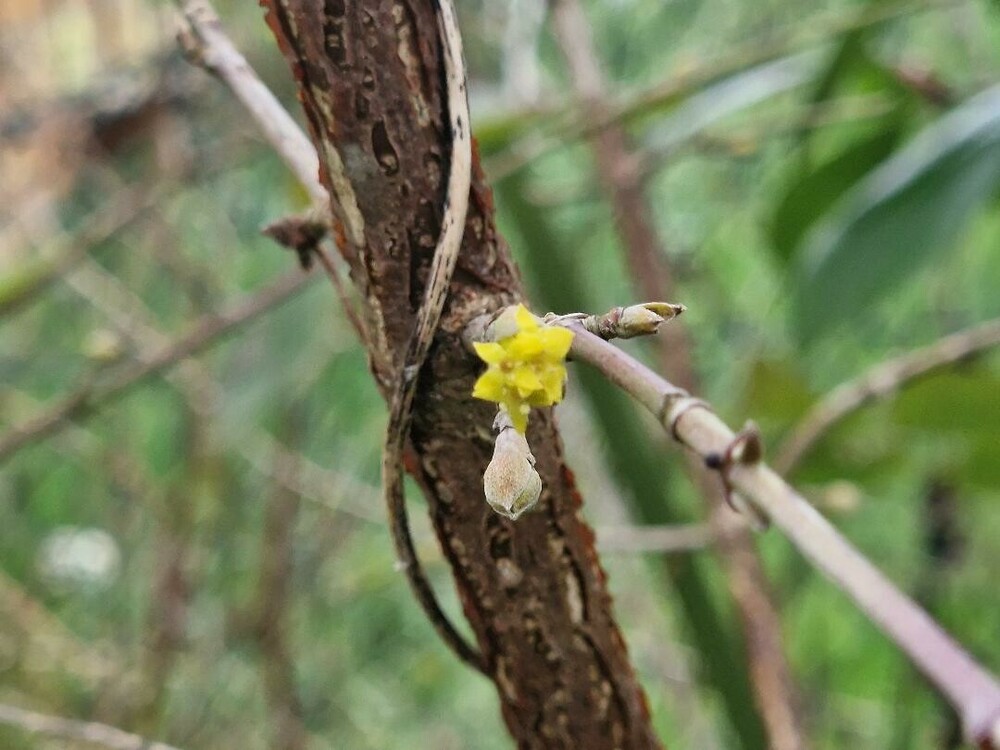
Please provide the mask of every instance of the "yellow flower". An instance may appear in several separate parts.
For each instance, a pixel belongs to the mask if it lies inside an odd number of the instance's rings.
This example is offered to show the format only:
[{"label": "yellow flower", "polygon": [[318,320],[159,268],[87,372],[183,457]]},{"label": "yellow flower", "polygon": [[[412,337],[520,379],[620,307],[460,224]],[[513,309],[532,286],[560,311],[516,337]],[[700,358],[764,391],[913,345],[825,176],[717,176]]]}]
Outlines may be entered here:
[{"label": "yellow flower", "polygon": [[525,433],[530,408],[554,405],[562,399],[566,375],[565,360],[573,338],[572,331],[559,327],[542,326],[522,304],[515,311],[516,332],[496,342],[486,343],[474,343],[476,354],[490,366],[476,382],[472,395],[477,398],[497,402],[506,410],[516,430],[521,434]]}]

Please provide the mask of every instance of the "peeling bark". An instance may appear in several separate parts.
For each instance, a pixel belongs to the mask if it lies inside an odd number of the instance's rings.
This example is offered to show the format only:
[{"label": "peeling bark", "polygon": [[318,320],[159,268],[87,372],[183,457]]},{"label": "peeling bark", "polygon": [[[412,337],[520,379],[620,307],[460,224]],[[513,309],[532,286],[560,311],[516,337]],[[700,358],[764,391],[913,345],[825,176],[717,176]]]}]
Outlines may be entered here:
[{"label": "peeling bark", "polygon": [[[627,656],[595,549],[593,533],[580,516],[581,501],[564,461],[553,415],[545,410],[534,413],[528,435],[544,485],[538,511],[514,523],[491,512],[483,497],[482,477],[492,451],[492,407],[469,397],[480,366],[465,350],[459,336],[469,318],[521,300],[521,283],[509,252],[495,228],[492,197],[476,158],[463,246],[438,334],[420,378],[408,466],[425,492],[433,524],[450,565],[463,607],[497,688],[504,719],[520,747],[659,748],[651,728],[646,701]],[[411,331],[439,231],[448,165],[449,143],[441,54],[433,0],[324,0],[267,0],[268,21],[294,73],[321,164],[321,179],[332,195],[335,230],[364,305],[371,369],[384,395],[390,394]]]}]

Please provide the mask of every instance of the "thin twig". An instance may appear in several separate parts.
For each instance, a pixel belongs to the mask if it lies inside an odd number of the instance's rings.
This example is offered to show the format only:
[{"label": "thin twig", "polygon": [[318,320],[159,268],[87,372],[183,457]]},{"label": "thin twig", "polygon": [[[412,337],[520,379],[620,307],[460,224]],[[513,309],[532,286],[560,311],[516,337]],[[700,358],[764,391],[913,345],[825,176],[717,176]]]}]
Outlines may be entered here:
[{"label": "thin twig", "polygon": [[596,117],[589,109],[564,105],[533,113],[533,120],[559,119],[550,136],[533,131],[519,138],[501,153],[487,160],[483,166],[494,181],[501,180],[562,146],[577,140],[590,137],[614,125],[627,124],[655,110],[680,100],[722,79],[759,64],[768,62],[856,29],[865,28],[905,15],[947,7],[957,0],[900,0],[875,4],[861,13],[823,13],[811,19],[804,25],[768,33],[766,37],[750,41],[718,57],[671,75],[662,81],[635,93]]},{"label": "thin twig", "polygon": [[224,81],[234,93],[263,132],[266,138],[306,190],[313,204],[325,208],[329,207],[329,196],[319,179],[319,162],[315,149],[309,139],[273,94],[262,82],[223,30],[217,14],[207,0],[175,0],[188,26],[189,34],[183,34],[181,40],[194,61]]},{"label": "thin twig", "polygon": [[[262,81],[223,30],[220,20],[208,0],[175,0],[188,26],[181,39],[193,61],[220,78],[234,93],[261,129],[265,137],[293,173],[309,195],[313,208],[321,217],[329,217],[331,196],[319,180],[319,160],[313,144],[287,111]],[[333,285],[344,310],[362,342],[366,341],[366,329],[349,299],[335,264],[321,244],[317,243],[312,250]]]},{"label": "thin twig", "polygon": [[949,335],[929,345],[875,365],[861,375],[837,386],[818,401],[796,425],[781,446],[773,462],[775,470],[784,475],[791,473],[812,448],[837,424],[870,402],[892,395],[915,380],[994,347],[1000,346],[1000,317]]},{"label": "thin twig", "polygon": [[598,547],[603,552],[624,552],[629,553],[652,552],[663,554],[672,554],[696,551],[706,549],[712,542],[712,532],[708,525],[699,523],[684,525],[641,526],[601,526],[597,528]]},{"label": "thin twig", "polygon": [[16,267],[0,281],[0,316],[7,315],[27,305],[57,280],[83,260],[91,248],[104,242],[139,217],[158,200],[161,191],[137,189],[131,185],[123,187],[86,218],[82,226],[76,231],[58,234],[38,250],[40,257]]},{"label": "thin twig", "polygon": [[747,431],[738,436],[721,421],[705,402],[694,398],[620,350],[572,322],[562,324],[575,332],[571,355],[594,366],[612,382],[636,398],[647,409],[654,414],[668,432],[722,475],[725,484],[744,498],[775,525],[899,647],[941,693],[961,717],[967,739],[983,748],[1000,749],[1000,684],[910,598],[906,596],[832,527],[815,509],[760,458],[759,445]]},{"label": "thin twig", "polygon": [[222,314],[205,316],[190,333],[162,348],[154,355],[140,362],[121,368],[105,379],[86,384],[60,401],[57,405],[37,416],[10,429],[0,437],[0,465],[21,449],[56,434],[66,428],[74,419],[86,417],[123,395],[136,385],[214,344],[240,327],[288,300],[315,278],[295,270]]},{"label": "thin twig", "polygon": [[[381,523],[384,519],[375,509],[371,501],[377,499],[377,489],[352,477],[322,466],[287,448],[262,429],[250,429],[232,449],[257,472],[282,487],[328,510],[345,513],[370,523]],[[67,284],[104,315],[119,332],[126,337],[135,349],[137,360],[146,361],[155,358],[162,349],[171,345],[171,339],[157,327],[154,316],[141,300],[115,277],[94,263],[86,263],[65,278]],[[188,359],[180,362],[167,376],[194,406],[205,400],[219,401],[225,389],[197,359]],[[343,502],[346,497],[353,499],[350,505]]]},{"label": "thin twig", "polygon": [[[769,594],[766,577],[745,526],[728,523],[729,514],[719,512],[722,502],[717,483],[696,461],[688,461],[687,472],[702,498],[715,532],[713,542],[724,566],[727,584],[739,618],[754,697],[771,750],[801,750],[806,744],[791,675],[780,639],[780,620]],[[598,175],[611,204],[634,287],[644,299],[665,300],[674,298],[675,279],[661,238],[655,227],[645,193],[640,167],[649,157],[633,147],[624,128],[616,121],[610,126],[594,133],[590,140]],[[579,0],[552,0],[554,33],[571,71],[574,88],[583,106],[599,118],[610,109],[606,102],[606,84],[586,14]],[[683,323],[668,326],[656,340],[661,370],[685,388],[698,389],[698,375],[693,362],[691,342]]]},{"label": "thin twig", "polygon": [[485,674],[489,670],[483,655],[460,634],[441,607],[420,564],[409,529],[402,474],[402,457],[410,426],[417,381],[439,322],[453,271],[461,248],[471,183],[471,138],[461,37],[451,0],[437,0],[436,5],[444,59],[449,120],[452,141],[449,177],[440,232],[414,331],[408,343],[391,406],[383,449],[382,471],[383,493],[400,568],[405,572],[416,597],[442,639],[464,662]]},{"label": "thin twig", "polygon": [[[289,622],[294,603],[294,559],[295,527],[301,502],[295,493],[283,489],[274,491],[265,509],[259,559],[258,587],[255,608],[256,621],[254,631],[261,662],[260,666],[265,696],[269,711],[274,747],[284,750],[305,750],[308,735],[303,720],[303,708],[296,683],[294,656],[290,640]],[[294,440],[302,431],[301,408],[292,405],[283,428],[286,439]],[[279,471],[294,472],[295,467],[282,467]],[[277,454],[273,460],[279,464],[284,458]]]},{"label": "thin twig", "polygon": [[314,254],[333,286],[341,306],[360,341],[366,345],[368,341],[368,331],[358,311],[353,304],[333,259],[322,243],[318,243],[314,249]]},{"label": "thin twig", "polygon": [[105,724],[81,721],[37,713],[6,704],[0,704],[0,723],[18,728],[29,734],[53,737],[100,746],[112,750],[180,750],[174,746],[165,743],[153,741]]}]

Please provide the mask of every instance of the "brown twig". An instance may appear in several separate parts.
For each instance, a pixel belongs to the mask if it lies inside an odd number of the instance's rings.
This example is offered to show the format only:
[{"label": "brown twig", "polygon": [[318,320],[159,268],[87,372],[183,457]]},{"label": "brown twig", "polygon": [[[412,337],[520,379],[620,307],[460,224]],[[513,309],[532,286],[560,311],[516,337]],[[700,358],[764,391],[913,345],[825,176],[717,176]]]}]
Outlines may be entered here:
[{"label": "brown twig", "polygon": [[708,524],[648,526],[601,526],[597,528],[598,547],[603,552],[625,552],[629,553],[652,552],[663,554],[673,554],[701,550],[707,548],[712,542],[712,533]]},{"label": "brown twig", "polygon": [[[313,205],[312,211],[324,225],[328,223],[331,196],[319,180],[319,161],[313,144],[273,94],[263,83],[249,64],[225,33],[218,17],[208,0],[175,0],[187,24],[186,33],[182,32],[180,40],[194,62],[220,78],[234,93],[260,128],[267,139],[307,192]],[[348,295],[333,260],[318,239],[308,252],[318,259],[335,290],[344,310],[361,341],[366,342],[367,331]]]},{"label": "brown twig", "polygon": [[138,189],[133,186],[124,186],[85,219],[83,225],[77,230],[56,235],[46,246],[39,248],[41,256],[16,268],[0,281],[0,316],[7,315],[27,305],[51,285],[83,260],[91,248],[107,240],[140,216],[155,203],[159,196],[159,191]]},{"label": "brown twig", "polygon": [[[328,510],[345,513],[370,523],[382,523],[383,517],[372,507],[378,490],[354,478],[322,466],[290,450],[263,430],[253,429],[235,444],[234,450],[254,471],[308,501],[314,502]],[[146,361],[155,358],[162,349],[171,345],[171,339],[157,327],[155,318],[144,302],[115,277],[94,263],[85,263],[65,278],[66,283],[85,300],[107,317],[110,323],[134,346],[137,360]],[[206,412],[200,405],[206,401],[219,401],[224,389],[207,368],[196,359],[181,360],[167,378],[177,385],[196,412]],[[354,502],[345,505],[344,499],[350,497]],[[272,459],[276,455],[282,456],[280,461]]]},{"label": "brown twig", "polygon": [[56,434],[67,427],[73,420],[88,416],[107,404],[123,395],[136,385],[211,346],[240,327],[288,300],[315,278],[296,270],[254,294],[229,310],[217,315],[208,315],[201,319],[188,334],[164,347],[144,361],[120,368],[106,378],[83,386],[63,399],[49,410],[10,429],[0,437],[0,465],[23,448]]},{"label": "brown twig", "polygon": [[906,15],[946,7],[956,0],[899,0],[877,4],[860,13],[840,11],[820,14],[805,24],[777,32],[769,31],[766,37],[747,42],[720,56],[672,74],[662,81],[636,92],[598,114],[586,109],[563,104],[533,112],[533,120],[558,120],[551,136],[533,131],[517,139],[503,152],[486,161],[486,170],[495,181],[506,177],[570,142],[591,137],[610,127],[629,123],[657,109],[678,101],[716,82],[746,69],[828,41],[831,37],[857,29],[870,27]]},{"label": "brown twig", "polygon": [[791,473],[815,445],[833,427],[868,403],[891,395],[915,380],[989,349],[1000,345],[1000,319],[994,319],[973,327],[949,335],[929,345],[875,365],[864,373],[837,386],[817,402],[796,425],[782,444],[773,462],[776,471],[783,475]]},{"label": "brown twig", "polygon": [[42,714],[6,704],[0,704],[0,723],[17,728],[28,734],[55,737],[76,742],[82,742],[114,750],[180,750],[174,746],[150,740],[101,723],[81,721]]},{"label": "brown twig", "polygon": [[224,32],[217,14],[207,0],[176,0],[180,11],[187,23],[186,34],[183,30],[179,39],[193,61],[224,81],[237,97],[263,132],[266,138],[306,190],[314,205],[326,208],[329,203],[329,196],[319,179],[319,161],[312,143],[269,89],[264,85],[243,56]]},{"label": "brown twig", "polygon": [[[754,694],[771,747],[775,750],[801,750],[805,743],[790,674],[780,640],[780,621],[769,595],[766,578],[745,526],[726,522],[732,516],[719,512],[722,505],[718,485],[697,461],[688,461],[688,473],[702,497],[715,532],[715,545],[726,570],[728,586],[740,618]],[[666,252],[654,226],[645,196],[640,166],[644,157],[632,148],[624,128],[616,122],[593,134],[591,142],[599,178],[612,204],[616,226],[621,237],[633,283],[642,299],[665,300],[674,298],[675,283]],[[586,16],[578,0],[552,0],[555,35],[567,61],[580,105],[600,117],[609,109],[604,101],[606,86]],[[691,354],[692,348],[684,326],[675,322],[656,340],[661,369],[684,388],[697,390],[698,379]]]},{"label": "brown twig", "polygon": [[660,421],[666,431],[720,473],[727,487],[741,495],[785,534],[790,541],[844,592],[911,660],[959,713],[967,739],[983,748],[1000,749],[1000,685],[920,607],[896,587],[830,525],[813,507],[761,459],[760,444],[752,431],[735,435],[704,402],[693,398],[628,355],[573,322],[563,324],[575,332],[571,353],[578,359],[591,364],[615,384],[633,396]]},{"label": "brown twig", "polygon": [[[525,516],[513,530],[482,501],[482,477],[493,444],[482,438],[493,416],[487,405],[473,401],[470,395],[477,368],[461,346],[461,333],[468,318],[515,302],[523,296],[513,262],[494,225],[491,194],[476,164],[462,248],[462,273],[453,276],[444,313],[420,383],[406,464],[427,498],[429,515],[454,578],[461,607],[489,668],[508,729],[519,744],[558,743],[594,747],[657,748],[643,694],[627,657],[590,535],[579,514],[580,500],[561,455],[552,415],[540,413],[529,428],[538,469],[545,483],[544,512]],[[323,166],[324,185],[353,201],[335,210],[346,243],[343,252],[371,325],[370,360],[384,397],[392,396],[413,330],[415,311],[428,279],[451,162],[454,108],[448,107],[437,10],[432,2],[318,4],[304,0],[267,0],[267,21],[293,71]]]},{"label": "brown twig", "polygon": [[[296,494],[285,489],[277,489],[266,506],[259,560],[260,567],[256,607],[255,637],[261,661],[261,669],[265,695],[270,713],[274,747],[283,750],[303,750],[307,744],[307,733],[303,720],[303,709],[296,686],[294,661],[289,643],[289,617],[293,602],[293,549],[295,524],[299,514],[300,499]],[[293,406],[284,429],[290,439],[301,432],[301,420],[297,419],[296,410]],[[275,467],[275,473],[294,473],[296,466]],[[273,459],[275,463],[285,463],[285,455],[277,454]]]}]

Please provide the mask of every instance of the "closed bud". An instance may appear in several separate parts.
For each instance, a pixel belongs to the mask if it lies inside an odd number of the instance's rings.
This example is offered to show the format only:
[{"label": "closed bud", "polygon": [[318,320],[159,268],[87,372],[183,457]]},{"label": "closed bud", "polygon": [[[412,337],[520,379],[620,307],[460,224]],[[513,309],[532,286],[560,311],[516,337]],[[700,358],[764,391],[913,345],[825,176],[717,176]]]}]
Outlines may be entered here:
[{"label": "closed bud", "polygon": [[661,302],[648,302],[624,307],[615,308],[603,316],[595,316],[594,323],[596,330],[592,327],[589,329],[604,338],[620,338],[625,339],[656,333],[662,324],[681,314],[686,309],[684,305]]},{"label": "closed bud", "polygon": [[497,437],[493,455],[484,475],[484,488],[486,500],[494,511],[514,521],[536,505],[540,496],[542,485],[541,479],[534,467],[535,460],[524,436],[511,427],[503,427]]}]

